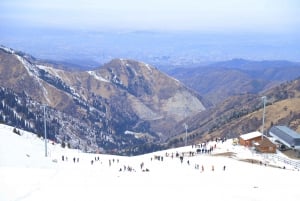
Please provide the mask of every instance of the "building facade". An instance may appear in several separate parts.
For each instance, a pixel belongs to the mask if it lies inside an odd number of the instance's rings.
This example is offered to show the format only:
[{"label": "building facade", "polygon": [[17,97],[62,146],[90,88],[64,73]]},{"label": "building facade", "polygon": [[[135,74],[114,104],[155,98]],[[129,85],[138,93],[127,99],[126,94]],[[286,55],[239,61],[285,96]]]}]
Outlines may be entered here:
[{"label": "building facade", "polygon": [[276,153],[277,149],[277,148],[276,144],[272,143],[267,137],[265,137],[258,141],[259,142],[254,143],[255,148],[258,152],[265,153]]},{"label": "building facade", "polygon": [[239,137],[239,144],[244,146],[251,147],[249,146],[254,146],[254,142],[255,143],[261,140],[262,138],[262,133],[261,133],[257,131],[253,132],[247,134],[244,134]]},{"label": "building facade", "polygon": [[288,147],[292,149],[300,150],[300,134],[286,126],[275,126],[271,128],[269,132],[270,136],[271,136],[276,140]]}]

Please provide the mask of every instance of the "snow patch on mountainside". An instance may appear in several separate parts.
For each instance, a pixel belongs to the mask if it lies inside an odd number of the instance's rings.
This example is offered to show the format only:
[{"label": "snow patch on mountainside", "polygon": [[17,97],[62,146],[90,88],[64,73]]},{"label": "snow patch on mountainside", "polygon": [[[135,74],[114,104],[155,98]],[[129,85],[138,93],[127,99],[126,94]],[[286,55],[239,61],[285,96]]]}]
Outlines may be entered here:
[{"label": "snow patch on mountainside", "polygon": [[25,59],[22,57],[18,55],[15,55],[17,58],[23,65],[27,71],[30,76],[35,80],[36,80],[39,85],[42,89],[42,90],[44,97],[48,103],[50,103],[50,99],[48,97],[48,92],[44,86],[41,80],[38,76],[39,76],[39,70],[35,65],[31,64]]},{"label": "snow patch on mountainside", "polygon": [[94,77],[96,79],[100,81],[106,82],[110,82],[110,81],[97,74],[96,72],[92,71],[87,71],[87,73]]},{"label": "snow patch on mountainside", "polygon": [[37,67],[44,70],[50,74],[51,74],[56,77],[60,78],[62,81],[63,79],[60,75],[61,72],[63,72],[62,70],[58,69],[43,65],[37,65]]},{"label": "snow patch on mountainside", "polygon": [[39,74],[38,70],[34,65],[30,64],[27,60],[22,57],[18,55],[15,55],[18,59],[23,65],[26,69],[30,76],[34,77],[36,78]]},{"label": "snow patch on mountainside", "polygon": [[152,69],[149,64],[144,63],[144,64],[151,73],[152,71]]}]

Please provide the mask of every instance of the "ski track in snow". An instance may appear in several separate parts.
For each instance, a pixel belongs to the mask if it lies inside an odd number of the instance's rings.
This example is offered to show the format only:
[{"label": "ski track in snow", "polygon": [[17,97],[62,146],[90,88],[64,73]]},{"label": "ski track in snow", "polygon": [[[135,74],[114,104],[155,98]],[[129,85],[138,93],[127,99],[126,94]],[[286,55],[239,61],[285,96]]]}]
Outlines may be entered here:
[{"label": "ski track in snow", "polygon": [[[298,187],[300,176],[299,170],[280,161],[274,161],[253,152],[247,148],[239,146],[233,146],[231,140],[221,143],[212,142],[209,146],[217,145],[213,153],[222,153],[233,152],[237,153],[235,159],[222,156],[212,156],[208,154],[198,154],[189,158],[189,151],[196,151],[195,147],[190,146],[173,149],[132,157],[83,153],[78,150],[64,149],[59,145],[48,143],[48,157],[44,157],[44,141],[25,131],[21,131],[22,136],[12,133],[13,128],[0,124],[0,201],[46,201],[61,200],[68,201],[125,200],[135,201],[172,200],[201,200],[256,201],[265,200],[280,201],[285,200],[294,201],[299,200],[300,194]],[[272,163],[281,167],[286,165],[286,169],[276,168],[268,166],[237,161],[246,158],[261,160],[266,164]],[[182,163],[176,153],[188,152]],[[149,172],[142,171],[140,166],[144,163],[143,170],[149,169]],[[134,171],[127,171],[129,166]],[[205,171],[201,170],[203,165]]]}]

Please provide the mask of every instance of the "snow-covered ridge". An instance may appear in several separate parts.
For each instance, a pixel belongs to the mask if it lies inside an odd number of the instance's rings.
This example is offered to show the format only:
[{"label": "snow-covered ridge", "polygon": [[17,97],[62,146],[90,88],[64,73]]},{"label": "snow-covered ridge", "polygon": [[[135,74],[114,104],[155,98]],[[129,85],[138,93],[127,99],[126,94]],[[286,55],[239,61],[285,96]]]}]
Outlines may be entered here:
[{"label": "snow-covered ridge", "polygon": [[[134,68],[130,68],[130,69],[134,74],[136,77],[138,74]],[[126,62],[126,67],[130,67],[131,66],[127,63]]]},{"label": "snow-covered ridge", "polygon": [[151,73],[152,71],[152,69],[150,65],[146,63],[144,63],[144,64]]},{"label": "snow-covered ridge", "polygon": [[41,88],[43,92],[43,94],[48,103],[50,102],[50,99],[48,97],[48,92],[42,83],[40,78],[39,77],[39,68],[33,64],[29,63],[26,59],[16,54],[15,55],[17,58],[23,65],[27,71],[30,76],[37,81],[37,82]]},{"label": "snow-covered ridge", "polygon": [[30,63],[24,58],[23,57],[16,54],[15,56],[17,57],[20,62],[21,62],[28,72],[30,76],[35,77],[39,76],[39,69],[34,65]]},{"label": "snow-covered ridge", "polygon": [[[46,66],[42,65],[38,65],[32,64],[26,60],[27,59],[23,57],[16,54],[15,55],[18,59],[23,65],[31,77],[36,80],[42,89],[44,96],[48,103],[52,102],[49,100],[48,96],[48,92],[44,86],[42,82],[42,80],[46,82],[51,85],[57,85],[56,87],[62,90],[64,90],[68,93],[77,98],[80,98],[80,96],[76,91],[75,89],[69,86],[65,83],[64,83],[62,78],[59,74],[60,70],[51,68],[51,67]],[[42,71],[44,71],[47,73],[42,73]]]},{"label": "snow-covered ridge", "polygon": [[62,79],[62,78],[59,73],[60,72],[62,72],[62,70],[53,68],[48,66],[42,65],[37,65],[37,67],[49,73],[54,75],[54,76],[59,78]]},{"label": "snow-covered ridge", "polygon": [[16,52],[12,49],[7,47],[6,47],[2,45],[0,45],[0,49],[2,49],[7,52],[13,54]]},{"label": "snow-covered ridge", "polygon": [[87,71],[87,73],[94,77],[96,79],[100,81],[106,82],[110,82],[110,81],[97,74],[95,71]]},{"label": "snow-covered ridge", "polygon": [[68,85],[64,82],[64,79],[67,79],[67,75],[66,77],[63,77],[59,74],[63,72],[62,70],[53,68],[48,66],[41,65],[37,65],[37,67],[47,72],[47,77],[53,80],[54,80],[58,81],[61,86],[59,87],[63,87],[65,91],[69,93],[73,96],[80,99],[81,97],[76,91],[74,88]]}]

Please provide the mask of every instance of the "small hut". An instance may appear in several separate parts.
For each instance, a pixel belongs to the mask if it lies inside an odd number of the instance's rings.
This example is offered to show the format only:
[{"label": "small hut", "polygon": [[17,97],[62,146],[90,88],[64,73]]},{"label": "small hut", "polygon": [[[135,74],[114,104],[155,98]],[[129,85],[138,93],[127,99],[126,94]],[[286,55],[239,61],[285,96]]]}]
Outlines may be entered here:
[{"label": "small hut", "polygon": [[239,144],[245,146],[250,147],[248,146],[253,146],[255,142],[256,142],[260,141],[262,137],[262,133],[261,133],[257,131],[253,132],[247,134],[244,134],[239,137]]}]

